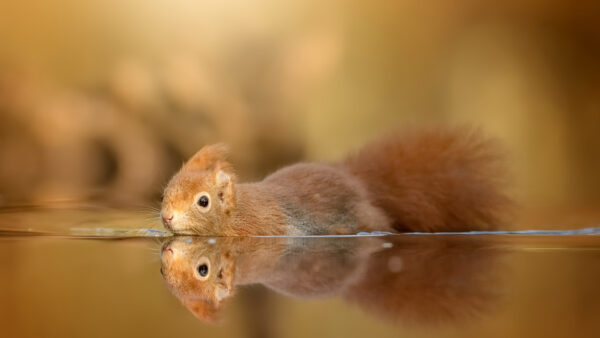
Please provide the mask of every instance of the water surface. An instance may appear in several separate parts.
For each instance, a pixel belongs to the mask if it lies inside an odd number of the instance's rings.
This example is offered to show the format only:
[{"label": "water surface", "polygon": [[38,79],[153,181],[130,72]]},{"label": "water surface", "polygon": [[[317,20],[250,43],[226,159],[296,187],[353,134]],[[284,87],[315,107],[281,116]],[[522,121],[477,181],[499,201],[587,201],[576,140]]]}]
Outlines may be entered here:
[{"label": "water surface", "polygon": [[[600,291],[600,237],[594,229],[564,232],[461,234],[417,234],[295,238],[277,237],[234,238],[170,236],[149,213],[93,207],[3,209],[0,213],[0,323],[3,337],[115,336],[246,337],[363,337],[367,336],[390,337],[504,337],[508,336],[571,337],[597,337],[600,333]],[[208,278],[197,275],[200,264],[208,264]]]}]

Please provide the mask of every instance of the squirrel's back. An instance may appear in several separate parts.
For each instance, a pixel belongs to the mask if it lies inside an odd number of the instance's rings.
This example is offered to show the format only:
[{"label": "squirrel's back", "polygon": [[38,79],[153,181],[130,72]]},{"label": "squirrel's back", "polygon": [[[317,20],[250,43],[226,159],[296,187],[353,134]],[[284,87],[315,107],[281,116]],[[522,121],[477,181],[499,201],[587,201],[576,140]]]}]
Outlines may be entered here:
[{"label": "squirrel's back", "polygon": [[390,231],[389,221],[382,211],[372,206],[367,196],[367,191],[362,182],[356,177],[350,174],[347,169],[336,165],[321,163],[298,163],[279,170],[265,178],[261,183],[273,198],[277,200],[287,219],[287,224],[293,228],[288,230],[288,234],[318,235],[335,234],[352,234],[364,231]]},{"label": "squirrel's back", "polygon": [[383,209],[392,222],[395,229],[399,231],[457,231],[489,229],[496,227],[502,222],[507,207],[510,203],[509,199],[502,190],[506,177],[503,166],[502,152],[494,140],[484,137],[480,131],[468,128],[457,128],[453,129],[434,129],[407,131],[397,133],[367,145],[355,153],[347,157],[343,162],[352,174],[360,178],[367,188],[370,201],[376,206]]}]

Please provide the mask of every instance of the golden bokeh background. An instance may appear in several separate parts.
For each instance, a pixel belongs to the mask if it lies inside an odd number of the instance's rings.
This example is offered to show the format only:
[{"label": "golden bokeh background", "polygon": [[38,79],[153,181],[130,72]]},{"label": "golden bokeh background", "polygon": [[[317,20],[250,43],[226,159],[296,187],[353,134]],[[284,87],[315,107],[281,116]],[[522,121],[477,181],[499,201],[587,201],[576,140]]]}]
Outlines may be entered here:
[{"label": "golden bokeh background", "polygon": [[[504,142],[514,182],[510,191],[524,211],[516,222],[520,228],[569,228],[598,225],[600,192],[600,2],[559,0],[452,1],[178,0],[163,1],[69,0],[38,1],[0,1],[0,206],[69,201],[96,201],[128,206],[156,204],[164,184],[185,159],[207,143],[222,141],[231,145],[233,162],[243,180],[258,179],[280,166],[302,160],[335,160],[371,139],[398,128],[416,128],[426,125],[475,125]],[[578,247],[575,242],[541,245],[527,242],[507,254],[505,282],[490,286],[507,292],[498,311],[480,321],[451,328],[416,328],[386,325],[337,299],[299,301],[258,290],[242,294],[231,307],[230,325],[210,326],[194,319],[166,289],[158,271],[157,244],[150,241],[97,241],[38,238],[26,241],[3,239],[0,245],[0,323],[6,336],[54,337],[75,336],[258,336],[253,318],[267,311],[270,336],[416,336],[510,336],[533,337],[596,336],[598,331],[598,244]],[[105,224],[67,210],[66,216],[42,218],[56,227],[81,224],[104,227],[139,224],[114,212]],[[3,213],[5,224],[22,226]]]},{"label": "golden bokeh background", "polygon": [[514,180],[513,193],[519,204],[530,207],[595,207],[600,201],[600,75],[600,7],[597,2],[547,1],[385,1],[363,2],[295,0],[289,1],[96,1],[59,0],[50,2],[8,1],[0,4],[0,195],[4,205],[61,200],[99,199],[138,204],[156,200],[164,183],[185,159],[206,143],[220,141],[231,144],[232,159],[244,180],[257,179],[282,165],[300,160],[334,160],[372,138],[400,127],[467,124],[478,126],[505,143]]}]

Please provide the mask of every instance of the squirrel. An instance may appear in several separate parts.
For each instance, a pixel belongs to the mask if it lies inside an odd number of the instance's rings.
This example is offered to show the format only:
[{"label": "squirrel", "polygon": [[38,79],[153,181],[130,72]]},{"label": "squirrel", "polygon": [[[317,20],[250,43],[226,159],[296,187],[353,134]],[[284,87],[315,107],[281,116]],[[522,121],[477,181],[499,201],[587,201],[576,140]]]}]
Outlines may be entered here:
[{"label": "squirrel", "polygon": [[484,136],[477,128],[462,127],[458,128],[435,128],[397,132],[367,145],[336,163],[298,163],[279,169],[259,182],[238,184],[232,165],[227,161],[227,148],[223,143],[205,146],[187,161],[168,183],[163,195],[161,216],[164,226],[176,234],[239,236],[264,235],[339,235],[378,231],[389,232],[426,232],[480,230],[493,229],[502,223],[506,207],[512,203],[503,190],[505,179],[502,151],[495,140]]},{"label": "squirrel", "polygon": [[486,311],[497,298],[502,272],[498,263],[499,254],[503,253],[492,240],[485,238],[448,237],[444,236],[409,238],[396,236],[320,237],[227,237],[209,238],[198,236],[172,236],[161,245],[161,273],[168,288],[198,319],[210,322],[220,322],[222,311],[242,286],[260,284],[280,294],[299,299],[318,299],[338,297],[357,305],[368,313],[392,322],[435,323],[459,321]]}]

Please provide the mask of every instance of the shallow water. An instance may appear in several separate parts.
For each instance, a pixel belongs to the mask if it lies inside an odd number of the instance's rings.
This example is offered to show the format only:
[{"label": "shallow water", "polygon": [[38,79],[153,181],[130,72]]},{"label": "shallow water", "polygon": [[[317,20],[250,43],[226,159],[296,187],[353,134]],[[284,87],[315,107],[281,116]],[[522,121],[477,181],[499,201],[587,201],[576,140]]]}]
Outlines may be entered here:
[{"label": "shallow water", "polygon": [[[57,207],[4,209],[0,211],[0,332],[7,337],[121,336],[236,337],[398,337],[514,337],[596,337],[600,335],[600,236],[595,229],[576,232],[525,233],[368,235],[349,237],[322,237],[300,238],[272,237],[253,238],[171,237],[148,212],[120,211],[107,207]],[[207,264],[207,277],[199,276],[198,266]]]}]

